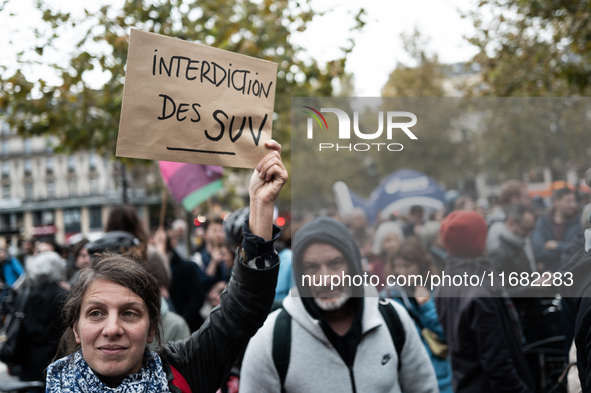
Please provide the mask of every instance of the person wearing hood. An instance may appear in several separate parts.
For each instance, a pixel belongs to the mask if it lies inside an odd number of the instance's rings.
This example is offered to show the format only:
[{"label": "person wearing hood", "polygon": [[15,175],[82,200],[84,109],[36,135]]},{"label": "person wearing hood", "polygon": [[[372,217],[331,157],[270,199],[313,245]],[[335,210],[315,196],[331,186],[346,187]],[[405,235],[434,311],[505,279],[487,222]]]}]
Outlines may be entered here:
[{"label": "person wearing hood", "polygon": [[[297,287],[283,302],[283,308],[270,314],[264,325],[251,340],[245,354],[241,373],[240,392],[315,392],[322,391],[355,392],[438,392],[437,382],[433,368],[412,321],[403,306],[389,300],[385,303],[397,316],[405,338],[401,348],[397,347],[387,326],[389,322],[382,315],[374,287],[335,285],[314,285],[314,281],[326,276],[362,276],[361,255],[353,237],[344,225],[332,219],[324,217],[310,222],[296,233],[293,243],[293,266]],[[287,339],[289,351],[284,363],[278,363],[276,347],[284,347]],[[278,329],[275,324],[280,322],[288,321],[287,329]],[[288,330],[290,335],[281,337],[282,331]]]},{"label": "person wearing hood", "polygon": [[[521,348],[522,334],[518,318],[511,301],[501,289],[490,286],[490,281],[484,280],[482,286],[462,285],[442,285],[435,291],[435,301],[439,319],[448,341],[453,374],[452,379],[453,390],[457,393],[470,392],[512,392],[527,393],[535,391],[535,385]],[[487,224],[480,214],[472,211],[454,211],[443,220],[440,230],[443,243],[449,255],[445,271],[447,276],[486,275],[494,270],[487,259],[482,258],[485,248],[487,233]]]}]

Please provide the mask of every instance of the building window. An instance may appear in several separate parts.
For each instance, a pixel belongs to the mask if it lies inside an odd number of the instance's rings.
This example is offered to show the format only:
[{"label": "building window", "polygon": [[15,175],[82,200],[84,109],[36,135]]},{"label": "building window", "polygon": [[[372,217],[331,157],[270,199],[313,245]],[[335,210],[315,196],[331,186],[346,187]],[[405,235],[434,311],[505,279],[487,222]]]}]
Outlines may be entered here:
[{"label": "building window", "polygon": [[66,233],[77,232],[81,231],[81,224],[80,226],[81,218],[80,209],[65,209],[64,212],[64,225]]},{"label": "building window", "polygon": [[33,226],[37,226],[42,225],[42,211],[34,211],[32,212],[33,222]]},{"label": "building window", "polygon": [[54,212],[50,210],[46,210],[48,211],[43,211],[41,217],[41,221],[42,225],[53,225],[54,223]]},{"label": "building window", "polygon": [[24,140],[24,152],[26,155],[30,155],[31,153],[31,140],[32,139],[28,138]]},{"label": "building window", "polygon": [[9,154],[9,142],[7,140],[3,140],[2,143],[2,155],[4,156],[8,156]]},{"label": "building window", "polygon": [[11,193],[10,186],[8,185],[4,185],[2,188],[2,198],[6,200],[11,199]]},{"label": "building window", "polygon": [[91,207],[88,209],[89,215],[89,225],[90,229],[101,229],[102,227],[102,211],[101,207]]},{"label": "building window", "polygon": [[69,196],[72,197],[76,197],[77,195],[77,184],[76,179],[70,179],[68,180],[68,184]]},{"label": "building window", "polygon": [[71,156],[68,156],[68,162],[67,160],[68,170],[70,172],[74,172],[75,170],[76,163],[75,162],[75,158],[73,155],[69,155]]},{"label": "building window", "polygon": [[89,181],[90,194],[94,196],[98,195],[99,193],[98,179],[96,178],[90,178]]},{"label": "building window", "polygon": [[46,162],[46,169],[48,173],[53,173],[54,169],[54,162],[53,157],[47,157]]},{"label": "building window", "polygon": [[25,175],[30,175],[32,172],[32,162],[30,159],[26,159],[24,162],[24,165]]},{"label": "building window", "polygon": [[10,163],[8,162],[3,162],[2,165],[2,176],[7,177],[10,175]]},{"label": "building window", "polygon": [[53,181],[49,181],[48,183],[47,181],[47,198],[50,199],[55,199],[55,184]]},{"label": "building window", "polygon": [[8,214],[4,214],[0,215],[0,229],[3,230],[8,230],[10,227],[10,215]]},{"label": "building window", "polygon": [[32,200],[33,198],[33,183],[29,182],[25,183],[25,200],[28,201]]},{"label": "building window", "polygon": [[95,153],[91,153],[89,156],[89,169],[91,170],[95,170],[97,167],[97,157]]}]

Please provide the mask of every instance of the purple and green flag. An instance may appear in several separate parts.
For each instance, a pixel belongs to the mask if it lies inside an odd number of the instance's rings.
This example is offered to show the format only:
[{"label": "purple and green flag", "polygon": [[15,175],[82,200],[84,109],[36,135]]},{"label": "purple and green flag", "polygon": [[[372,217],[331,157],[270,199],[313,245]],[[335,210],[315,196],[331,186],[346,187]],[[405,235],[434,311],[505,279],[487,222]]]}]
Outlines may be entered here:
[{"label": "purple and green flag", "polygon": [[173,198],[189,212],[215,194],[222,188],[222,184],[221,179],[223,171],[222,167],[218,166],[161,161],[159,163],[162,177]]}]

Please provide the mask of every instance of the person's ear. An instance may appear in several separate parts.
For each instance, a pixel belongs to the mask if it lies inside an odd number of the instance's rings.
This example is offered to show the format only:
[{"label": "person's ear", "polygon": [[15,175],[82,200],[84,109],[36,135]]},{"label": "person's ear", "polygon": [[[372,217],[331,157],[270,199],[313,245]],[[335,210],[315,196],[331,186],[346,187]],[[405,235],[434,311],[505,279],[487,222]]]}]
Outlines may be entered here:
[{"label": "person's ear", "polygon": [[147,343],[151,344],[154,340],[155,332],[155,328],[151,327],[147,338]]},{"label": "person's ear", "polygon": [[75,323],[74,323],[73,327],[72,327],[74,335],[75,335],[75,339],[77,344],[81,344],[81,342],[78,330],[78,326],[77,322]]}]

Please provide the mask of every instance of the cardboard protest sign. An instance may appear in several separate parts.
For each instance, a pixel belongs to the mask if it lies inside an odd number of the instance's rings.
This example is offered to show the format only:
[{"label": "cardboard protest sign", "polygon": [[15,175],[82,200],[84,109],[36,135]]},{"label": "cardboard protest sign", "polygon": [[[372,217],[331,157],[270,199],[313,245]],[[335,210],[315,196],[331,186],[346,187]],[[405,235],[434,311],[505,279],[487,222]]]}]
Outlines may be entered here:
[{"label": "cardboard protest sign", "polygon": [[268,151],[263,145],[271,136],[275,92],[277,64],[270,62],[190,42],[133,29],[131,32],[116,156],[225,166],[253,168]]}]

